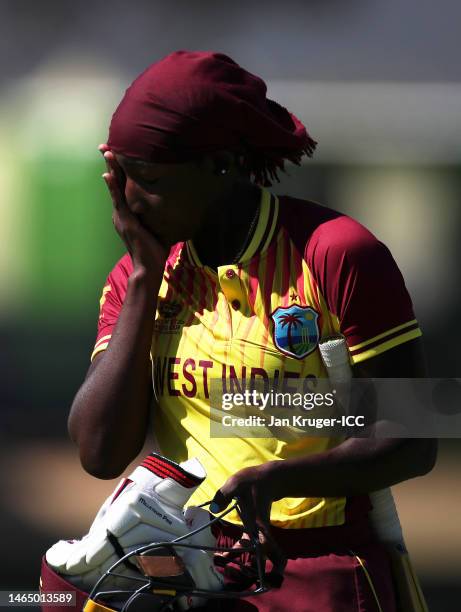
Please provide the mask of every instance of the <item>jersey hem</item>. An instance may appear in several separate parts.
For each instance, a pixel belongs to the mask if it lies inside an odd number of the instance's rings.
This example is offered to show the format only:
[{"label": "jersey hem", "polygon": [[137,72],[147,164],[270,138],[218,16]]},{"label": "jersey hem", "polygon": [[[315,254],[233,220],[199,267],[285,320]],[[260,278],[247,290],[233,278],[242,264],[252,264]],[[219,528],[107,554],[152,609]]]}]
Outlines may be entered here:
[{"label": "jersey hem", "polygon": [[410,327],[418,328],[417,320],[413,319],[395,327],[389,329],[384,332],[373,337],[358,344],[349,347],[349,351],[352,353],[356,352],[357,350],[376,343],[380,340],[387,338],[391,335],[397,335],[397,332],[407,329]]},{"label": "jersey hem", "polygon": [[422,336],[421,328],[417,328],[394,337],[391,339],[383,342],[367,350],[351,355],[351,360],[352,364],[356,364],[376,356],[404,343]]}]

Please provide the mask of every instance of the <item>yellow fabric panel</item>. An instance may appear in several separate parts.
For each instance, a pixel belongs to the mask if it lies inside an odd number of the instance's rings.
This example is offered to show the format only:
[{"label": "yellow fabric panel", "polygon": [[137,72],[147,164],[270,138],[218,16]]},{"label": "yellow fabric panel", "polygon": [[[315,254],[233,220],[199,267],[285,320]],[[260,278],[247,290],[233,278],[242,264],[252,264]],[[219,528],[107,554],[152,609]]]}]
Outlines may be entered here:
[{"label": "yellow fabric panel", "polygon": [[[339,445],[343,439],[324,436],[300,438],[278,431],[268,438],[244,438],[234,431],[232,437],[218,438],[210,435],[210,392],[214,384],[224,392],[238,392],[253,381],[267,377],[278,391],[291,391],[296,380],[304,385],[304,391],[313,391],[318,379],[327,377],[319,352],[313,339],[340,332],[340,321],[331,312],[308,266],[283,227],[278,225],[279,205],[278,199],[262,189],[260,212],[253,237],[239,260],[214,270],[202,264],[192,241],[186,242],[177,252],[176,260],[167,269],[160,289],[151,348],[153,385],[157,403],[153,421],[155,435],[162,453],[178,463],[190,457],[199,457],[209,476],[189,502],[195,504],[210,500],[229,477],[242,468],[267,462],[322,452]],[[286,528],[334,526],[344,524],[346,498],[286,498],[273,503],[271,519],[274,524]],[[404,331],[416,321],[411,321],[351,347],[364,350],[351,358],[354,364],[420,335],[419,329]],[[95,347],[92,358],[107,347],[110,337],[103,336]],[[388,337],[402,331],[395,339]]]},{"label": "yellow fabric panel", "polygon": [[[297,438],[278,434],[268,438],[242,438],[235,432],[233,437],[219,438],[210,436],[210,387],[214,380],[227,392],[236,392],[240,383],[248,384],[252,377],[262,372],[279,381],[279,389],[289,390],[293,382],[287,375],[295,376],[311,390],[310,383],[326,374],[317,349],[301,359],[285,354],[274,344],[271,315],[278,308],[288,308],[294,305],[319,311],[319,305],[312,288],[310,272],[305,262],[296,261],[295,249],[284,231],[275,234],[278,200],[270,211],[271,202],[267,192],[263,192],[260,215],[254,238],[239,262],[219,267],[216,272],[202,265],[192,243],[188,243],[185,250],[190,263],[162,284],[160,295],[168,301],[181,302],[182,308],[175,318],[181,323],[179,333],[165,333],[168,324],[157,311],[156,333],[152,345],[154,385],[159,406],[154,415],[154,428],[161,451],[176,462],[197,456],[207,470],[207,478],[190,500],[190,505],[208,501],[230,476],[240,469],[265,462],[321,452],[337,445],[342,440],[326,437]],[[333,498],[286,498],[273,503],[271,517],[272,524],[287,528],[332,526],[344,523],[345,497]],[[331,331],[329,312],[324,309],[319,336]],[[225,517],[234,522],[239,522],[235,514]],[[262,247],[258,247],[257,240],[264,240]],[[238,299],[238,309],[231,306]]]}]

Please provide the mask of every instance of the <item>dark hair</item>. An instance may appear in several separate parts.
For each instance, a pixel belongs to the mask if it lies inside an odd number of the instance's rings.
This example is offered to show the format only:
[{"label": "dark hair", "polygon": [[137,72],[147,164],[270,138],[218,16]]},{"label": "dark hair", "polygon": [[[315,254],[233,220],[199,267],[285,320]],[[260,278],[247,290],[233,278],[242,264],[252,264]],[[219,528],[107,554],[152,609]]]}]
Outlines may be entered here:
[{"label": "dark hair", "polygon": [[245,158],[245,166],[252,176],[257,184],[268,187],[271,186],[273,181],[280,182],[279,176],[279,172],[286,172],[285,165],[287,161],[299,166],[304,155],[312,157],[317,144],[314,140],[311,140],[305,148],[299,151],[288,151],[267,149],[257,150],[253,149],[247,145],[243,154]]},{"label": "dark hair", "polygon": [[[240,146],[230,150],[227,152],[233,154],[238,161],[238,165],[253,179],[256,184],[268,187],[272,185],[273,181],[280,182],[279,171],[286,172],[285,163],[287,161],[299,166],[304,154],[311,158],[317,144],[313,139],[308,147],[299,152],[285,152],[285,156],[281,158],[281,152],[261,149],[257,150],[246,143],[242,142]],[[208,153],[197,157],[198,160],[203,159]]]}]

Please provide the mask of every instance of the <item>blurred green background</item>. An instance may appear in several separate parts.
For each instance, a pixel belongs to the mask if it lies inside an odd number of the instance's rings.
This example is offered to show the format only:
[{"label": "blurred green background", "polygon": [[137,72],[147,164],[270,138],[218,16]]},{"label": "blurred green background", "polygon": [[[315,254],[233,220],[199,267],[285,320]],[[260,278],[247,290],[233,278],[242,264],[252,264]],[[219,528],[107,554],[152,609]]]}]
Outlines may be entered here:
[{"label": "blurred green background", "polygon": [[[389,246],[406,279],[424,335],[431,376],[461,376],[459,359],[461,290],[459,278],[461,211],[461,92],[457,25],[461,10],[456,2],[380,2],[293,2],[220,5],[205,1],[200,7],[175,0],[169,3],[140,1],[132,8],[117,0],[110,5],[44,1],[38,7],[24,1],[0,0],[0,336],[1,340],[0,485],[0,545],[3,558],[0,588],[37,588],[40,554],[58,539],[84,534],[98,506],[115,484],[85,476],[67,439],[66,421],[70,403],[86,371],[95,336],[99,299],[106,275],[124,250],[111,225],[111,205],[100,174],[105,170],[96,147],[105,140],[109,119],[127,84],[151,62],[178,48],[222,50],[267,81],[270,95],[300,117],[320,144],[315,160],[291,169],[273,191],[316,200],[358,218]],[[459,608],[461,548],[459,467],[460,440],[442,440],[439,463],[430,475],[394,487],[407,539],[432,611],[453,610]]]}]

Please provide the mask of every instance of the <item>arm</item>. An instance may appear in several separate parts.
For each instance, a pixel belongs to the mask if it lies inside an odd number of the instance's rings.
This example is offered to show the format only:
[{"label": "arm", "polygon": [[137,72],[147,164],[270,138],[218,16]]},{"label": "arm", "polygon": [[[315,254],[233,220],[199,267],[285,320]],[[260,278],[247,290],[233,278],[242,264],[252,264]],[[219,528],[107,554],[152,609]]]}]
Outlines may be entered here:
[{"label": "arm", "polygon": [[[381,489],[429,472],[435,465],[437,446],[436,440],[424,439],[349,438],[334,448],[314,455],[280,461],[275,461],[242,470],[230,478],[217,494],[219,506],[224,508],[233,496],[241,494],[255,499],[261,507],[273,500],[285,497],[322,497],[358,495]],[[420,338],[399,346],[354,367],[354,376],[379,377],[421,377],[425,376],[424,361]]]},{"label": "arm", "polygon": [[97,354],[73,402],[68,423],[70,437],[78,445],[82,467],[91,474],[101,478],[113,478],[119,475],[141,450],[146,434],[152,391],[149,372],[150,368],[149,358],[157,297],[162,278],[166,255],[164,247],[142,227],[135,215],[131,213],[119,188],[122,178],[116,174],[120,172],[111,153],[106,153],[110,172],[105,174],[104,178],[111,194],[114,207],[113,219],[115,227],[127,246],[133,262],[133,271],[128,279],[127,291],[110,344],[105,352]]},{"label": "arm", "polygon": [[149,354],[151,343],[156,296],[159,290],[150,279],[141,273],[135,272],[129,277],[126,297],[114,332],[107,350],[97,355],[90,367],[86,377],[73,402],[68,423],[70,437],[78,446],[82,465],[87,472],[101,478],[113,478],[119,475],[141,450],[145,437],[152,394]]},{"label": "arm", "polygon": [[[358,495],[381,489],[414,477],[424,475],[434,467],[437,453],[437,441],[433,439],[403,438],[381,438],[349,438],[336,447],[324,453],[294,461],[288,470],[292,473],[293,485],[296,478],[301,478],[302,469],[309,467],[309,491],[302,496],[317,496]],[[369,378],[421,378],[426,376],[426,368],[421,339],[417,338],[379,355],[353,366],[354,377]],[[279,477],[274,479],[285,478],[282,466],[274,466],[275,472],[279,472]],[[300,492],[280,495],[301,496]]]},{"label": "arm", "polygon": [[[285,561],[284,557],[270,534],[270,510],[272,501],[285,497],[328,497],[360,495],[385,488],[411,478],[423,475],[431,470],[435,463],[437,451],[437,440],[405,439],[350,438],[332,449],[314,455],[280,461],[274,461],[241,470],[227,480],[215,496],[210,508],[214,513],[225,508],[233,498],[238,497],[243,515],[247,524],[253,529],[258,525],[261,540],[267,555],[272,561],[277,572],[282,573]],[[425,365],[421,342],[418,338],[354,367],[354,375],[360,377],[421,377],[425,375]]]}]

